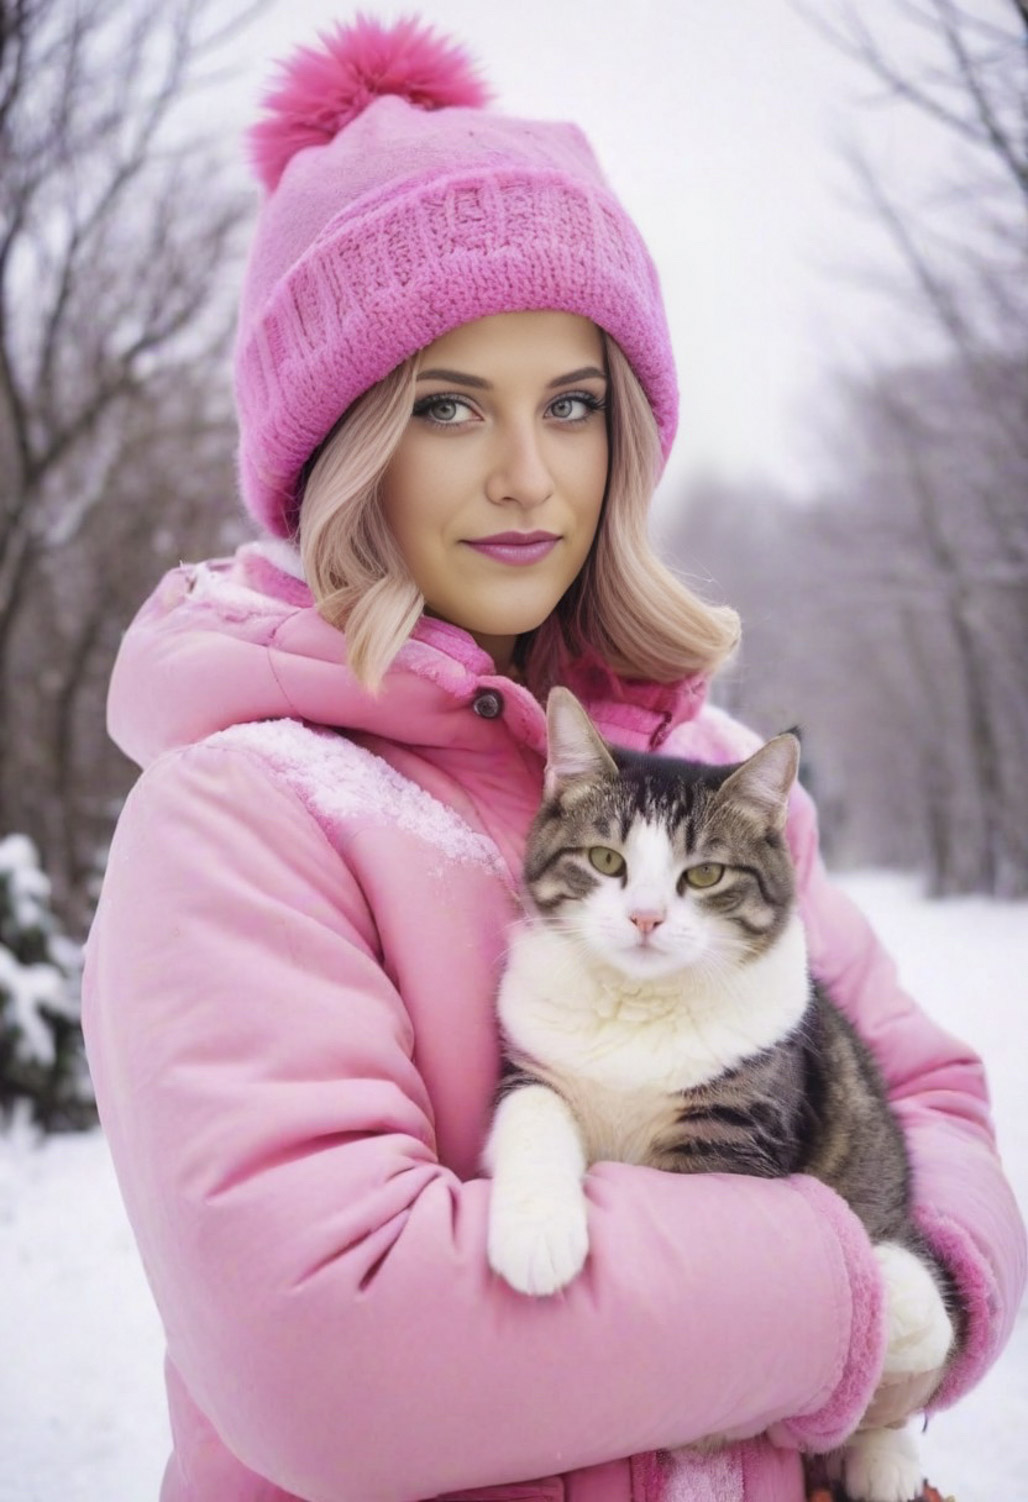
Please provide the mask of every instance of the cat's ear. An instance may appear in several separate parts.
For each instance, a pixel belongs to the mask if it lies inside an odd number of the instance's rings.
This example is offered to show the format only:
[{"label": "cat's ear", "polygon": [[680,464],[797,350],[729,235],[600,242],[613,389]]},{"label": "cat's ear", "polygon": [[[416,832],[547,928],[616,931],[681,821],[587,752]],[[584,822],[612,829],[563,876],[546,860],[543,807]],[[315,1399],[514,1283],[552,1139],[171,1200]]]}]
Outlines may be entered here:
[{"label": "cat's ear", "polygon": [[559,686],[551,689],[547,701],[548,752],[544,780],[544,794],[549,800],[557,797],[571,781],[586,778],[590,779],[616,773],[617,766],[581,704],[569,689]]},{"label": "cat's ear", "polygon": [[799,766],[800,746],[797,737],[790,733],[784,733],[771,740],[732,773],[720,787],[719,796],[745,806],[772,830],[781,831],[786,823],[789,794],[796,778]]}]

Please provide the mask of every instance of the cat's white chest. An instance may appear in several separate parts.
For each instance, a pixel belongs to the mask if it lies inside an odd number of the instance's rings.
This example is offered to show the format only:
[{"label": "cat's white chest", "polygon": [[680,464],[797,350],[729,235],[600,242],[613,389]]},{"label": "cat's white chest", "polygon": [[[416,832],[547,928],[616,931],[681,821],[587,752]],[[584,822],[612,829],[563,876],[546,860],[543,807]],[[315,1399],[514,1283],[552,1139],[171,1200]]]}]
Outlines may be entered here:
[{"label": "cat's white chest", "polygon": [[645,1095],[677,1093],[712,1080],[786,1036],[799,1023],[809,1001],[805,940],[801,923],[796,916],[769,951],[731,974],[712,977],[686,971],[659,980],[641,981],[586,962],[576,942],[541,925],[524,924],[515,931],[499,998],[500,1018],[509,1043],[553,1074],[568,1097],[588,1089],[627,1098],[641,1091],[641,1102],[630,1114],[642,1113]]},{"label": "cat's white chest", "polygon": [[578,1122],[588,1162],[613,1161],[629,1163],[647,1163],[652,1157],[654,1143],[670,1128],[676,1115],[671,1094],[648,1087],[633,1089],[608,1085],[593,1077],[584,1076],[577,1079],[554,1072],[554,1077],[560,1079],[560,1089]]}]

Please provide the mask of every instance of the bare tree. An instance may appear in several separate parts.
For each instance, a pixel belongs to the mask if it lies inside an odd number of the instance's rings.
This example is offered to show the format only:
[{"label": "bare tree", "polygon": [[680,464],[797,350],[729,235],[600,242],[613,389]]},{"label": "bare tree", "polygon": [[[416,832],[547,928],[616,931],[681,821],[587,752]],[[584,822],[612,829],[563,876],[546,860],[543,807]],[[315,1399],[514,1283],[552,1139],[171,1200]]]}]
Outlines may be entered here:
[{"label": "bare tree", "polygon": [[[828,5],[792,0],[794,9],[834,47],[854,62],[873,87],[865,102],[868,108],[902,106],[934,122],[947,139],[947,179],[916,203],[898,199],[888,171],[854,135],[839,145],[870,210],[886,231],[908,275],[904,281],[882,280],[879,289],[908,301],[913,288],[950,345],[973,365],[982,348],[1007,348],[1011,327],[1028,327],[1028,129],[1028,5],[1025,0],[976,0],[973,6],[953,0],[891,0],[892,20],[906,25],[922,51],[904,50],[901,61],[864,8],[845,0]],[[1009,434],[1017,443],[1028,444],[1024,429]]]},{"label": "bare tree", "polygon": [[[60,902],[80,891],[86,866],[79,815],[84,803],[109,807],[119,785],[108,753],[84,765],[80,749],[82,694],[91,692],[90,713],[102,717],[101,685],[119,630],[173,547],[209,549],[235,511],[231,479],[232,420],[225,394],[232,315],[224,274],[237,258],[250,200],[230,182],[219,141],[199,138],[183,103],[211,84],[219,57],[261,6],[181,0],[157,8],[120,0],[0,0],[0,718],[0,796],[4,826],[33,834],[44,853]],[[170,518],[163,547],[154,545],[161,513]],[[207,487],[206,506],[197,507],[195,491]]]},{"label": "bare tree", "polygon": [[[796,722],[804,733],[804,756],[821,805],[826,846],[835,861],[925,868],[936,895],[975,890],[1022,897],[1028,889],[1028,679],[1024,644],[1028,627],[1026,572],[1015,543],[1028,527],[1028,474],[1012,474],[1003,435],[1009,413],[982,413],[959,358],[897,368],[846,382],[839,394],[848,460],[832,490],[802,504],[771,492],[719,492],[696,497],[695,516],[677,538],[676,554],[710,573],[744,618],[741,660],[727,686],[727,702],[770,735]],[[989,377],[1011,407],[1019,400],[1019,364],[1011,359]]]},{"label": "bare tree", "polygon": [[929,866],[936,891],[984,890],[999,895],[1023,895],[1028,888],[1028,686],[1024,643],[1028,634],[1028,469],[1013,467],[1005,432],[1024,391],[1024,364],[1018,359],[996,357],[987,382],[1006,408],[982,410],[965,362],[955,357],[942,365],[899,368],[849,389],[851,468],[829,510],[842,561],[838,582],[852,612],[875,610],[892,632],[864,669],[876,684],[885,654],[901,664],[918,716],[904,719],[903,754],[918,771],[917,811],[928,832]]},{"label": "bare tree", "polygon": [[[906,25],[921,45],[898,53],[880,26],[883,13],[843,0],[827,5],[794,0],[794,8],[832,45],[855,61],[872,88],[867,104],[913,110],[934,121],[949,141],[945,181],[929,194],[902,197],[888,170],[853,139],[844,149],[868,210],[886,231],[905,274],[877,280],[878,294],[900,297],[909,314],[913,296],[949,352],[933,364],[893,364],[842,385],[835,445],[837,477],[823,523],[835,538],[835,557],[817,556],[815,569],[829,568],[835,608],[848,605],[868,645],[860,680],[879,684],[905,737],[891,765],[916,766],[914,842],[924,840],[935,889],[1023,893],[1028,887],[1028,803],[1022,791],[1028,759],[1028,675],[1025,670],[1028,621],[1028,8],[1023,0],[892,0],[891,21]],[[822,622],[833,613],[815,574],[803,598]],[[853,645],[830,631],[818,635],[819,648],[850,656]],[[914,719],[894,691],[897,673],[920,710]],[[825,702],[816,712],[842,725],[848,713]],[[840,744],[835,749],[852,772],[854,757]]]}]

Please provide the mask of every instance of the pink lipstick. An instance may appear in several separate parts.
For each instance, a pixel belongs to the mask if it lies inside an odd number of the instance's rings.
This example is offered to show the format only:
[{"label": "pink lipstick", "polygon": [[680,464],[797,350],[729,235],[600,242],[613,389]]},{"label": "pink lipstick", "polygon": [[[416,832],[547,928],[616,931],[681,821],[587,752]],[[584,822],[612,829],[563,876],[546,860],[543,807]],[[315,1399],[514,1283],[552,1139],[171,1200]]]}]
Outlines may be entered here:
[{"label": "pink lipstick", "polygon": [[541,531],[523,533],[510,531],[479,539],[466,540],[466,545],[487,556],[508,564],[525,565],[534,563],[545,557],[560,540],[559,535]]}]

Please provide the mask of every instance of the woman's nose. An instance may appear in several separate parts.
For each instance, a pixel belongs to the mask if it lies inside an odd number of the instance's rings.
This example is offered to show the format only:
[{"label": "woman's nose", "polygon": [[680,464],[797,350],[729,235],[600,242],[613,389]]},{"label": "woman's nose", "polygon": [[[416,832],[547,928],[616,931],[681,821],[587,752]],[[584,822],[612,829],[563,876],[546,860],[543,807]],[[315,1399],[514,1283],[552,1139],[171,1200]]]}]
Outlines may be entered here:
[{"label": "woman's nose", "polygon": [[546,501],[553,493],[553,476],[547,463],[540,436],[532,428],[518,428],[498,435],[486,484],[487,499],[498,504],[512,501],[524,507],[535,507]]}]

